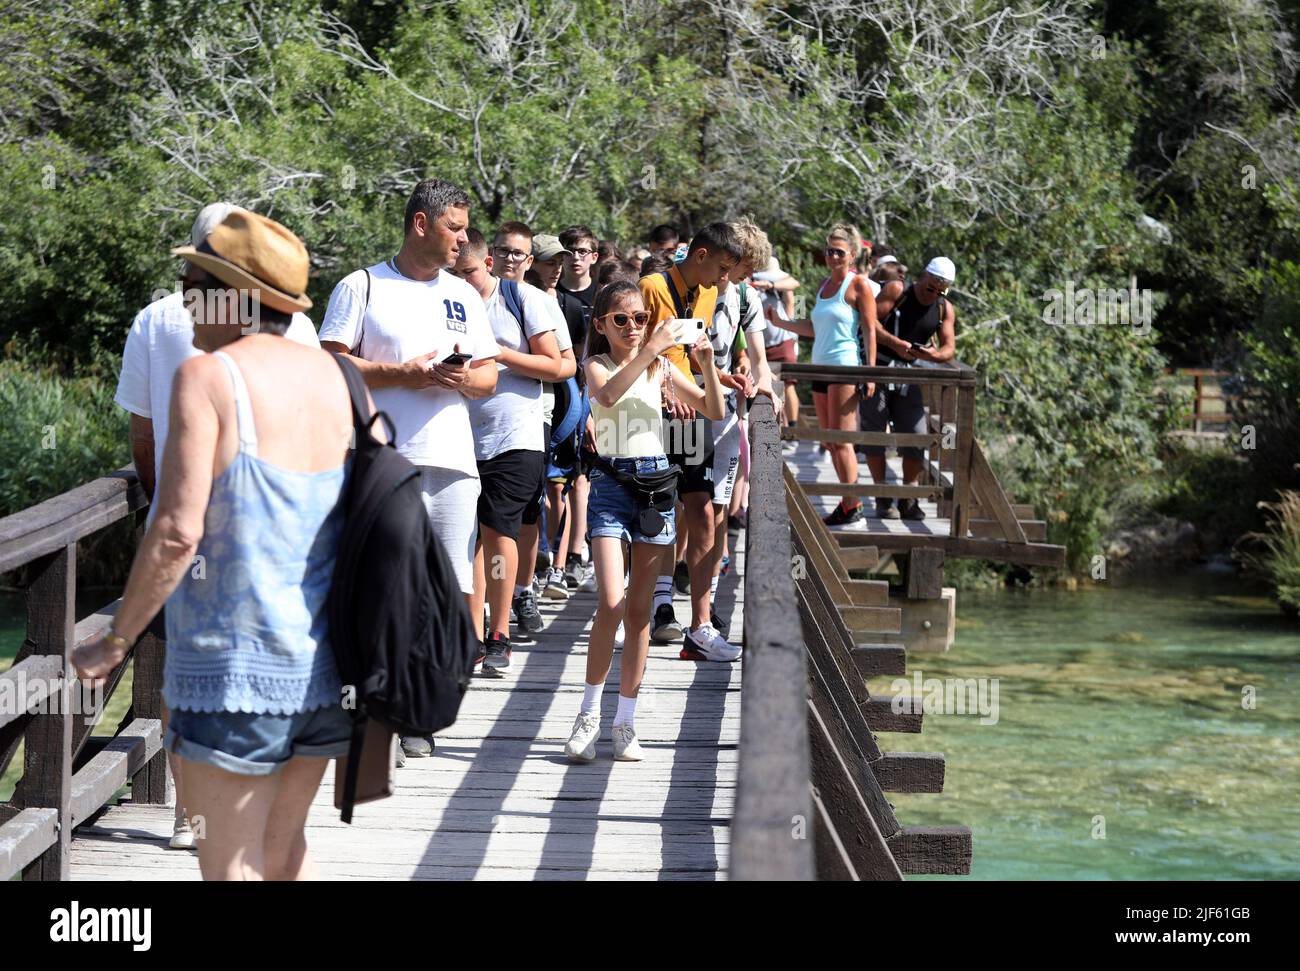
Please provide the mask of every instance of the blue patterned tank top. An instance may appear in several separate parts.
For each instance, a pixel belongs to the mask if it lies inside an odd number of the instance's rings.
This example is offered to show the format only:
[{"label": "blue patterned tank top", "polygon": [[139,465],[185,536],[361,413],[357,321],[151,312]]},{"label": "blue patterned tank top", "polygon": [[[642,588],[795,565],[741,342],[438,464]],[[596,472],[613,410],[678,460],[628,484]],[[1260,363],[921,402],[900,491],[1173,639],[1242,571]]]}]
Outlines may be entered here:
[{"label": "blue patterned tank top", "polygon": [[215,351],[232,378],[240,448],[231,464],[213,482],[197,559],[166,603],[167,640],[163,695],[170,708],[198,711],[294,714],[340,702],[340,685],[329,643],[326,603],[343,523],[341,496],[348,465],[311,474],[286,470],[260,460],[250,398],[240,370],[227,353]]}]

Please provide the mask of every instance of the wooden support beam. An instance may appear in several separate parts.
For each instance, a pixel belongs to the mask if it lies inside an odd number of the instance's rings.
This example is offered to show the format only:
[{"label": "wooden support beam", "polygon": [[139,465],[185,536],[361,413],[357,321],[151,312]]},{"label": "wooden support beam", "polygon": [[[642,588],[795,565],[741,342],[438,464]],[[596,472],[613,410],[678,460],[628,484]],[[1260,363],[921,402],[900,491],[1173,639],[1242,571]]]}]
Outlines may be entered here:
[{"label": "wooden support beam", "polygon": [[[1005,534],[1001,524],[994,520],[980,517],[971,519],[969,526],[969,531],[971,536],[978,539],[1003,539]],[[1041,543],[1047,539],[1047,524],[1045,520],[1019,519],[1020,526],[1028,542],[1033,543]]]},{"label": "wooden support beam", "polygon": [[1007,497],[978,443],[974,443],[971,456],[972,485],[979,504],[992,512],[994,518],[1002,529],[1005,539],[1010,543],[1024,544],[1028,542],[1024,532],[1013,512]]},{"label": "wooden support beam", "polygon": [[889,840],[890,851],[903,873],[909,875],[933,874],[962,875],[970,874],[973,840],[971,829],[965,826],[922,826],[904,828],[899,834]]},{"label": "wooden support beam", "polygon": [[876,571],[880,564],[880,555],[877,548],[868,546],[864,547],[848,547],[840,546],[838,550],[838,557],[846,570],[857,570]]},{"label": "wooden support beam", "polygon": [[111,739],[74,777],[71,790],[72,826],[78,825],[108,802],[161,748],[161,723],[155,719],[137,719],[119,734]]},{"label": "wooden support beam", "polygon": [[891,606],[899,609],[901,616],[900,630],[896,633],[883,633],[874,639],[882,642],[905,644],[911,652],[944,652],[951,649],[955,636],[955,588],[943,587],[939,598],[918,600],[899,598],[891,598]]},{"label": "wooden support beam", "polygon": [[860,880],[843,842],[836,831],[830,814],[815,787],[811,787],[814,812],[815,862],[817,879],[823,881],[856,881]]},{"label": "wooden support beam", "polygon": [[851,632],[866,634],[896,634],[901,630],[902,612],[898,607],[871,607],[845,606],[838,608],[844,622]]},{"label": "wooden support beam", "polygon": [[865,678],[892,675],[902,675],[906,673],[907,650],[904,644],[856,644],[851,650],[852,657],[859,673]]},{"label": "wooden support beam", "polygon": [[885,838],[868,808],[848,766],[832,741],[826,720],[834,718],[833,714],[822,715],[810,699],[809,704],[809,727],[813,784],[847,857],[858,875],[864,880],[902,880],[902,874],[889,851]]},{"label": "wooden support beam", "polygon": [[958,539],[921,533],[881,533],[841,532],[836,534],[837,543],[846,548],[861,546],[877,547],[882,556],[908,551],[920,547],[942,548],[948,558],[966,558],[1023,564],[1028,566],[1061,567],[1065,566],[1065,550],[1064,546],[1034,543],[1017,544],[999,540],[983,540],[971,538]]},{"label": "wooden support beam", "polygon": [[913,704],[913,698],[900,698],[900,711],[894,711],[895,699],[891,697],[872,697],[862,708],[863,714],[870,728],[875,732],[918,733],[922,731],[923,712],[921,703]]},{"label": "wooden support beam", "polygon": [[889,605],[890,586],[888,581],[860,580],[849,579],[841,581],[853,604],[860,606],[877,606],[884,607]]},{"label": "wooden support beam", "polygon": [[879,761],[872,763],[872,769],[883,790],[887,792],[936,793],[943,791],[945,761],[942,753],[891,752],[885,754]]},{"label": "wooden support beam", "polygon": [[825,442],[829,444],[859,444],[889,447],[908,447],[929,448],[938,446],[941,438],[938,434],[899,433],[848,431],[817,428],[792,428],[787,426],[781,430],[781,437],[786,440]]},{"label": "wooden support beam", "polygon": [[941,596],[943,585],[944,553],[942,549],[918,547],[908,554],[904,571],[903,593],[907,599],[933,599]]},{"label": "wooden support beam", "polygon": [[857,496],[898,498],[941,499],[945,494],[945,488],[937,485],[907,485],[879,484],[867,482],[848,483],[824,482],[809,480],[798,480],[801,487],[807,495],[842,496],[850,495]]}]

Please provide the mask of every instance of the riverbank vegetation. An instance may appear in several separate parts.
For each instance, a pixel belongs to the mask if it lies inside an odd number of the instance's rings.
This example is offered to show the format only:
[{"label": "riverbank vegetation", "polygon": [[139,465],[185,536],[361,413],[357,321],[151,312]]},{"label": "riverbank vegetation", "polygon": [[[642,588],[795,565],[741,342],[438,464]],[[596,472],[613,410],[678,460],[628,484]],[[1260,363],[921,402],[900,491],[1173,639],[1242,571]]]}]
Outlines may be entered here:
[{"label": "riverbank vegetation", "polygon": [[[1299,3],[1161,0],[1143,4],[1074,0],[815,0],[797,5],[739,0],[554,0],[232,2],[228,0],[16,0],[0,17],[0,331],[0,342],[45,350],[7,360],[3,374],[21,418],[0,440],[0,512],[9,512],[125,460],[124,421],[111,405],[112,365],[132,315],[177,276],[168,248],[184,239],[195,210],[218,197],[241,203],[290,225],[310,247],[316,320],[339,276],[394,251],[406,192],[418,178],[438,174],[468,187],[478,227],[517,217],[548,231],[581,220],[605,237],[632,243],[662,220],[684,227],[749,213],[770,231],[782,260],[812,289],[824,226],[848,218],[915,269],[940,252],[957,263],[958,354],[982,372],[978,427],[998,472],[1019,501],[1034,502],[1077,572],[1086,568],[1113,530],[1145,516],[1194,515],[1198,529],[1234,522],[1223,541],[1265,526],[1255,503],[1300,485],[1293,465],[1300,399],[1300,134],[1295,106]],[[1167,444],[1188,404],[1162,377],[1176,366],[1214,366],[1232,373],[1244,407],[1228,439],[1236,457],[1216,464]],[[1129,296],[1065,314],[1051,295],[1066,292]],[[41,430],[75,425],[59,447],[39,455]]]}]

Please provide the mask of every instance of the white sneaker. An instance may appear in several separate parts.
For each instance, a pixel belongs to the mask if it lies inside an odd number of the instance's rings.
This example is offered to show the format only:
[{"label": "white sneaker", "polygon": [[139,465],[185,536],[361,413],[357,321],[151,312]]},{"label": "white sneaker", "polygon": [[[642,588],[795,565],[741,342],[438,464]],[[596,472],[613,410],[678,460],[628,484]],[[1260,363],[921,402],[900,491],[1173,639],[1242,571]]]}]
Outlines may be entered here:
[{"label": "white sneaker", "polygon": [[644,752],[640,746],[633,725],[613,725],[611,732],[611,737],[613,744],[615,761],[640,761],[644,759]]},{"label": "white sneaker", "polygon": [[600,714],[595,712],[589,714],[580,712],[575,720],[570,738],[565,747],[565,755],[573,762],[592,762],[596,756],[596,741],[599,735],[600,725]]},{"label": "white sneaker", "polygon": [[169,843],[171,849],[196,849],[196,838],[186,816],[183,815],[175,821],[173,834]]},{"label": "white sneaker", "polygon": [[596,592],[597,588],[597,584],[595,570],[593,564],[587,564],[584,568],[584,578],[579,585],[577,589],[582,592]]},{"label": "white sneaker", "polygon": [[737,660],[741,654],[741,648],[730,644],[711,624],[707,623],[686,632],[680,657],[687,660],[729,662]]},{"label": "white sneaker", "polygon": [[615,648],[622,649],[624,645],[625,635],[624,623],[620,622],[615,632],[613,641]]}]

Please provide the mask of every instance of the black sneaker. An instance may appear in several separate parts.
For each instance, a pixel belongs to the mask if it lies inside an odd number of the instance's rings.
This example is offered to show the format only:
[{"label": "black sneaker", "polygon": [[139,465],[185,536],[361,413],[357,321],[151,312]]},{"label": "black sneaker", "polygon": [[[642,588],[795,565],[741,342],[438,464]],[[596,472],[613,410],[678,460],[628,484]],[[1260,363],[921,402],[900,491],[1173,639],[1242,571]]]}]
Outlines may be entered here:
[{"label": "black sneaker", "polygon": [[483,662],[484,674],[498,674],[503,673],[511,668],[512,656],[511,644],[509,639],[498,634],[494,634],[485,644],[486,656]]},{"label": "black sneaker", "polygon": [[877,498],[875,501],[875,509],[877,518],[882,519],[898,519],[899,515],[898,510],[894,507],[893,498]]},{"label": "black sneaker", "polygon": [[674,584],[679,593],[685,594],[689,594],[690,590],[690,580],[689,569],[685,562],[678,562],[674,572]]},{"label": "black sneaker", "polygon": [[851,510],[845,511],[842,504],[836,506],[832,513],[822,519],[827,526],[838,526],[850,524],[862,518],[862,504],[860,503]]},{"label": "black sneaker", "polygon": [[517,626],[527,634],[533,634],[541,630],[543,626],[543,620],[537,607],[533,590],[529,588],[515,596],[512,600],[512,608]]},{"label": "black sneaker", "polygon": [[898,504],[899,508],[899,514],[903,520],[920,521],[926,518],[918,500],[914,499],[900,499]]},{"label": "black sneaker", "polygon": [[672,604],[662,604],[656,609],[652,626],[651,639],[657,643],[665,644],[674,642],[682,638],[684,634],[683,629],[675,616]]}]

